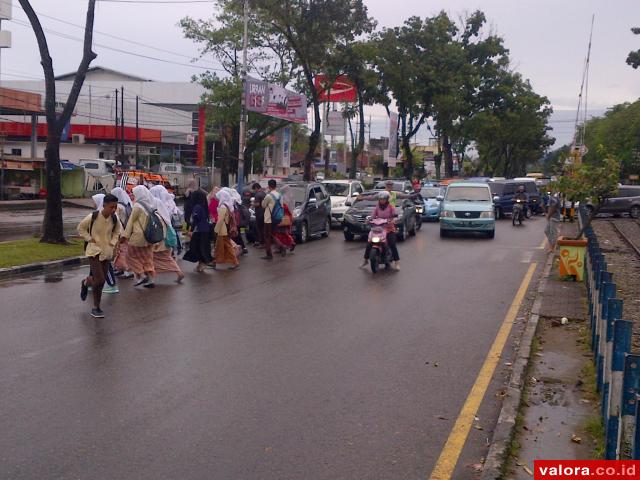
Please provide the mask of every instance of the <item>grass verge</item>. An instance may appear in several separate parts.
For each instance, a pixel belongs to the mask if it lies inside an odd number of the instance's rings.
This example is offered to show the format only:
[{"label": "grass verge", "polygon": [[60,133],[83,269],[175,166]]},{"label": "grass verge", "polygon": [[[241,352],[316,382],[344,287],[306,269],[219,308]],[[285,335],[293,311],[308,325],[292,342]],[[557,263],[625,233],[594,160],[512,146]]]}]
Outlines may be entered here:
[{"label": "grass verge", "polygon": [[82,240],[78,239],[68,239],[68,245],[51,244],[41,243],[38,238],[28,238],[28,239],[0,242],[0,268],[5,268],[19,266],[33,263],[57,260],[83,255],[84,244]]}]

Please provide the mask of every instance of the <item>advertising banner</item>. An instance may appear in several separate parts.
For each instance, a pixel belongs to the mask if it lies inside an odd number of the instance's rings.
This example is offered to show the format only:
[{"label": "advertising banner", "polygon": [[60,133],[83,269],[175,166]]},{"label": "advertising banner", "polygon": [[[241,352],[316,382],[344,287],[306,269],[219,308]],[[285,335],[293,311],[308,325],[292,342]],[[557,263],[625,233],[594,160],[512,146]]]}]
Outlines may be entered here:
[{"label": "advertising banner", "polygon": [[331,83],[330,79],[325,75],[323,74],[315,76],[314,83],[319,92],[319,98],[320,102],[356,102],[357,98],[357,92],[356,87],[349,79],[346,75],[340,75]]},{"label": "advertising banner", "polygon": [[398,147],[398,114],[392,112],[389,116],[390,125],[389,130],[389,148],[387,152],[388,155],[387,160],[389,167],[396,166]]},{"label": "advertising banner", "polygon": [[344,136],[344,122],[343,113],[338,111],[330,111],[327,116],[325,128],[325,135],[334,136]]},{"label": "advertising banner", "polygon": [[248,77],[245,84],[245,98],[247,110],[293,122],[307,124],[307,105],[306,96],[290,91],[282,87]]}]

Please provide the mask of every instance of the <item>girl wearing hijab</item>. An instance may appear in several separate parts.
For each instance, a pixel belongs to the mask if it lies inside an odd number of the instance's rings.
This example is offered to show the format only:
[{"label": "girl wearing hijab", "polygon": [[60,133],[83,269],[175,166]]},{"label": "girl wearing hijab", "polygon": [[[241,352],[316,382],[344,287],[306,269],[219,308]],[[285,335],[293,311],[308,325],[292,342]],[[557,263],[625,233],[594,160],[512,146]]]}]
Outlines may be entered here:
[{"label": "girl wearing hijab", "polygon": [[[124,279],[128,279],[134,276],[127,263],[127,255],[128,245],[126,241],[121,241],[117,246],[113,264],[116,270],[115,275]],[[114,196],[118,198],[118,205],[116,213],[124,229],[127,225],[132,211],[132,203],[128,194],[120,187],[115,187],[111,192]]]},{"label": "girl wearing hijab", "polygon": [[215,265],[223,263],[230,264],[229,270],[235,270],[240,266],[236,254],[236,249],[230,237],[237,235],[238,228],[234,214],[235,209],[233,200],[230,193],[227,189],[221,189],[217,196],[219,201],[218,214],[218,218],[214,230],[216,234],[215,255]]},{"label": "girl wearing hijab", "polygon": [[134,273],[136,279],[135,286],[143,285],[146,288],[155,288],[154,284],[155,270],[153,262],[153,245],[149,244],[145,239],[144,232],[149,220],[149,215],[156,207],[156,202],[146,186],[139,185],[133,188],[135,202],[123,236],[128,241],[127,261],[128,265]]},{"label": "girl wearing hijab", "polygon": [[191,227],[190,223],[193,212],[193,209],[195,205],[194,200],[192,196],[193,193],[200,190],[197,183],[196,179],[189,180],[187,188],[185,192],[184,212],[185,220],[189,229]]},{"label": "girl wearing hijab", "polygon": [[275,227],[273,235],[275,241],[278,246],[282,256],[286,256],[287,249],[288,251],[293,252],[295,248],[296,244],[291,232],[293,222],[293,218],[290,207],[294,205],[293,193],[290,187],[285,185],[280,191],[282,198],[282,202],[284,213],[283,219],[278,226]]},{"label": "girl wearing hijab", "polygon": [[[163,241],[153,245],[153,263],[156,274],[166,272],[174,272],[177,276],[176,283],[180,284],[184,278],[184,274],[173,258],[171,248]],[[155,207],[164,223],[163,228],[165,232],[165,239],[168,238],[167,231],[173,228],[171,225],[171,216],[168,206],[169,194],[165,187],[161,185],[156,185],[149,190],[156,202]]]},{"label": "girl wearing hijab", "polygon": [[211,264],[213,260],[211,256],[211,231],[208,213],[208,204],[207,197],[204,191],[197,190],[191,193],[191,197],[193,204],[193,211],[188,223],[189,229],[187,233],[191,238],[189,245],[189,249],[182,259],[197,264],[196,272],[203,272],[206,266]]}]

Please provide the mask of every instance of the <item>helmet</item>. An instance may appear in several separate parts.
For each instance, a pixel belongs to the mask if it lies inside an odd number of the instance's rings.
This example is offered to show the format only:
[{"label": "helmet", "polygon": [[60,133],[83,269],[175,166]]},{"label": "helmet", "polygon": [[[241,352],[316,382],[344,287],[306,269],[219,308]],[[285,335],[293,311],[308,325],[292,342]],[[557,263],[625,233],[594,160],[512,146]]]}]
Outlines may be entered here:
[{"label": "helmet", "polygon": [[379,200],[384,199],[390,200],[390,196],[389,192],[385,191],[383,191],[378,193],[378,198]]}]

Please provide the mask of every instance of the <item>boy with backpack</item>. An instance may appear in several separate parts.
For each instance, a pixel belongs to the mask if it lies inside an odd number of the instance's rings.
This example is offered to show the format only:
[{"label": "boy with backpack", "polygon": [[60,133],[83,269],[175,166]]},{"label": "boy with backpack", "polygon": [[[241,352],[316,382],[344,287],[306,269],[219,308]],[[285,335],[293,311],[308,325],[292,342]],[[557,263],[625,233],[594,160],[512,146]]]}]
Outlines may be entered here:
[{"label": "boy with backpack", "polygon": [[86,241],[85,253],[89,260],[90,270],[89,276],[81,282],[81,300],[86,300],[88,293],[88,288],[92,287],[94,305],[90,315],[95,318],[104,318],[104,314],[100,307],[102,293],[112,257],[122,231],[122,227],[115,213],[118,205],[118,198],[108,193],[103,200],[102,207],[88,215],[79,224],[77,230],[79,234]]},{"label": "boy with backpack", "polygon": [[284,210],[281,203],[281,196],[276,188],[277,184],[275,179],[270,179],[268,182],[268,192],[263,201],[262,206],[264,210],[264,232],[265,256],[260,257],[265,260],[272,260],[273,258],[272,250],[273,232],[274,227],[279,224],[284,216]]}]

